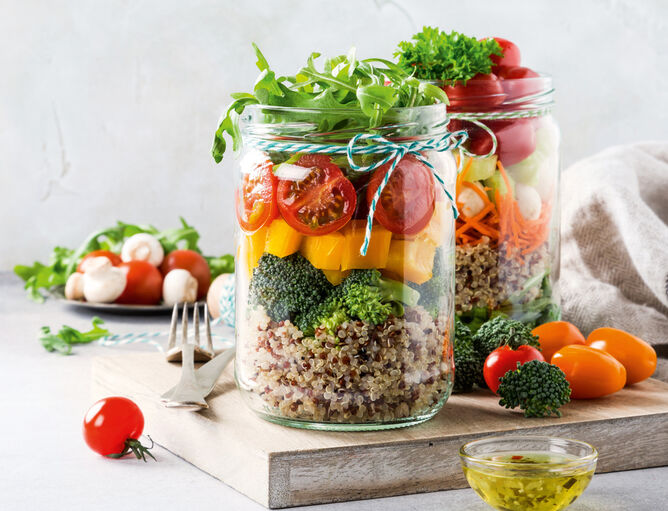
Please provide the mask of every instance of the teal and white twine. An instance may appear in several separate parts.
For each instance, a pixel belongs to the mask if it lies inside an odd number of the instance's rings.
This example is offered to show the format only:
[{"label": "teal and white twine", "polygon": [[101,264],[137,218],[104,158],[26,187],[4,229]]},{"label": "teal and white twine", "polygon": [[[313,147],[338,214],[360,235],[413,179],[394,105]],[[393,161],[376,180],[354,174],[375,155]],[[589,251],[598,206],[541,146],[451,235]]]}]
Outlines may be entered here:
[{"label": "teal and white twine", "polygon": [[[466,130],[457,132],[449,132],[439,137],[423,141],[416,141],[404,143],[393,142],[380,135],[368,134],[359,134],[354,136],[346,146],[335,144],[317,144],[277,141],[251,137],[245,141],[246,145],[265,151],[317,154],[346,154],[351,169],[366,173],[371,172],[386,164],[390,165],[369,206],[364,240],[359,252],[362,256],[366,255],[371,236],[374,216],[381,195],[399,161],[410,153],[430,169],[435,179],[439,182],[450,201],[454,217],[457,218],[458,214],[454,197],[435,168],[422,153],[426,151],[432,151],[443,152],[460,148],[468,137]],[[382,154],[387,155],[380,160],[367,166],[360,166],[355,163],[354,155]],[[368,142],[364,145],[359,145],[360,142]]]}]

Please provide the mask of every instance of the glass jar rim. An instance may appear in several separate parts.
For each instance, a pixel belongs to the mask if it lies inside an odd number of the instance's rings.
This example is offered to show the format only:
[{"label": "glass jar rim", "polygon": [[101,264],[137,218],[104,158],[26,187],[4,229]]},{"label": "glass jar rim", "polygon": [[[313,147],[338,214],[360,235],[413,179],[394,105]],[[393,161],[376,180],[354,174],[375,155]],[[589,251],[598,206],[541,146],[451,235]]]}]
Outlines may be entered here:
[{"label": "glass jar rim", "polygon": [[[269,105],[258,103],[245,106],[244,113],[247,111],[270,110],[289,112],[300,112],[316,114],[319,113],[335,113],[348,114],[352,113],[364,115],[360,108],[345,107],[343,108],[323,108],[297,107],[278,105]],[[404,107],[392,107],[387,111],[400,113],[405,112],[422,112],[435,111],[441,108],[447,109],[446,103],[433,103],[435,104]]]}]

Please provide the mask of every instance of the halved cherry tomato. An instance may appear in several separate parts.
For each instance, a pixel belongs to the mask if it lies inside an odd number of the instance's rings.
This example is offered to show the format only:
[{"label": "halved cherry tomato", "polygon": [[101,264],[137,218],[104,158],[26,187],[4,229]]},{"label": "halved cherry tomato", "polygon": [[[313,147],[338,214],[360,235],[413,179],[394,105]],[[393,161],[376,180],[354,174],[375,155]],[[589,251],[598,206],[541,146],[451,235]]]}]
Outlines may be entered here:
[{"label": "halved cherry tomato", "polygon": [[276,193],[276,185],[277,179],[272,172],[273,166],[271,161],[267,159],[253,164],[249,172],[243,174],[242,181],[236,193],[236,204],[237,218],[241,229],[248,233],[253,233],[271,221],[277,216]]},{"label": "halved cherry tomato", "polygon": [[528,68],[519,66],[499,66],[496,72],[501,80],[502,87],[507,96],[507,99],[513,99],[522,98],[539,92],[544,88],[544,83],[539,74]]},{"label": "halved cherry tomato", "polygon": [[490,57],[494,64],[492,71],[496,73],[496,66],[519,66],[521,59],[519,47],[517,45],[506,39],[498,37],[494,37],[494,38],[500,46],[504,56],[492,55]]},{"label": "halved cherry tomato", "polygon": [[626,385],[630,385],[649,378],[656,371],[657,359],[657,353],[650,344],[631,334],[615,328],[598,328],[590,333],[586,341],[590,347],[601,350],[611,355],[621,363],[626,368]]},{"label": "halved cherry tomato", "polygon": [[[415,234],[419,232],[426,226],[433,215],[435,204],[435,192],[434,179],[430,170],[414,156],[409,154],[399,161],[382,191],[380,198],[376,206],[374,217],[383,227],[396,234]],[[367,189],[367,203],[371,204],[373,198],[390,167],[389,163],[378,168],[374,173]]]},{"label": "halved cherry tomato", "polygon": [[121,256],[108,250],[95,250],[90,252],[83,257],[81,261],[78,265],[76,271],[83,273],[85,264],[84,266],[85,261],[95,257],[106,257],[110,261],[113,266],[118,266],[122,261]]},{"label": "halved cherry tomato", "polygon": [[508,346],[501,346],[490,353],[485,361],[483,371],[484,380],[492,392],[496,393],[500,383],[500,379],[509,371],[516,370],[518,361],[522,365],[531,360],[536,360],[545,361],[545,359],[540,351],[532,346],[525,345],[519,346],[517,350],[514,350]]},{"label": "halved cherry tomato", "polygon": [[460,83],[453,85],[447,85],[443,87],[448,97],[450,103],[450,107],[454,109],[483,109],[492,107],[503,103],[505,96],[500,80],[495,74],[478,74],[467,81],[465,85]]},{"label": "halved cherry tomato", "polygon": [[166,255],[160,267],[163,277],[173,269],[185,269],[197,280],[198,284],[197,298],[200,299],[206,295],[211,282],[211,274],[209,266],[205,258],[200,254],[192,250],[182,249],[175,250]]},{"label": "halved cherry tomato", "polygon": [[551,363],[557,366],[564,372],[572,390],[571,399],[587,399],[601,397],[621,390],[626,382],[626,371],[623,365],[611,355],[605,352],[588,346],[578,345],[571,345],[562,348],[553,355]]},{"label": "halved cherry tomato", "polygon": [[356,206],[356,193],[353,185],[344,175],[339,167],[332,162],[329,156],[318,154],[308,154],[301,157],[295,164],[312,169],[304,179],[298,181],[280,179],[278,183],[277,198],[279,210],[286,222],[297,231],[307,235],[324,235],[335,231],[343,227],[351,218]]},{"label": "halved cherry tomato", "polygon": [[550,361],[553,355],[563,347],[576,344],[581,345],[585,345],[585,339],[583,335],[576,326],[571,323],[564,321],[553,321],[541,325],[533,329],[532,333],[537,336],[540,344],[541,351],[546,360]]},{"label": "halved cherry tomato", "polygon": [[133,261],[123,262],[117,266],[127,271],[127,279],[126,286],[123,292],[116,301],[116,303],[150,305],[155,305],[160,302],[162,294],[162,287],[163,277],[159,270],[154,266],[146,261],[135,260]]}]

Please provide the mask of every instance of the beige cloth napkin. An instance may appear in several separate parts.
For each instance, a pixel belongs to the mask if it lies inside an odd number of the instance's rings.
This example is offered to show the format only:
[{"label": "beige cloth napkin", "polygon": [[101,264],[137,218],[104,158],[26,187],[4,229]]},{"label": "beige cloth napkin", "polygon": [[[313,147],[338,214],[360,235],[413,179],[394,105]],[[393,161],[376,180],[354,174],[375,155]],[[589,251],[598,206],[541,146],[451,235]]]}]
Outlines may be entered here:
[{"label": "beige cloth napkin", "polygon": [[668,344],[668,142],[647,142],[611,148],[571,166],[562,176],[562,258],[560,283],[564,319],[575,323],[586,335],[596,327],[609,326],[624,329],[654,344]]}]

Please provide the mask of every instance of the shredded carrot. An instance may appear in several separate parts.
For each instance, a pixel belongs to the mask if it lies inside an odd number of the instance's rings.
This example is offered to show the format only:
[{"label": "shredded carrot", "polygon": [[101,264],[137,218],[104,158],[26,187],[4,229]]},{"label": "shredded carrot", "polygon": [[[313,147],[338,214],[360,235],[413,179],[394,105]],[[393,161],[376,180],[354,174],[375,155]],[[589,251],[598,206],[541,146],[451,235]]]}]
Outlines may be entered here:
[{"label": "shredded carrot", "polygon": [[457,178],[457,195],[465,188],[473,190],[484,203],[483,209],[477,214],[470,218],[461,213],[456,223],[455,237],[458,245],[476,245],[483,242],[487,242],[494,246],[504,246],[506,257],[520,260],[524,256],[540,248],[545,242],[549,234],[549,224],[551,217],[551,204],[543,203],[541,214],[537,220],[528,220],[523,217],[513,196],[509,178],[501,162],[497,160],[497,166],[506,186],[506,193],[501,194],[499,190],[495,190],[493,202],[488,198],[487,193],[474,184],[465,180],[473,162],[471,158]]}]

